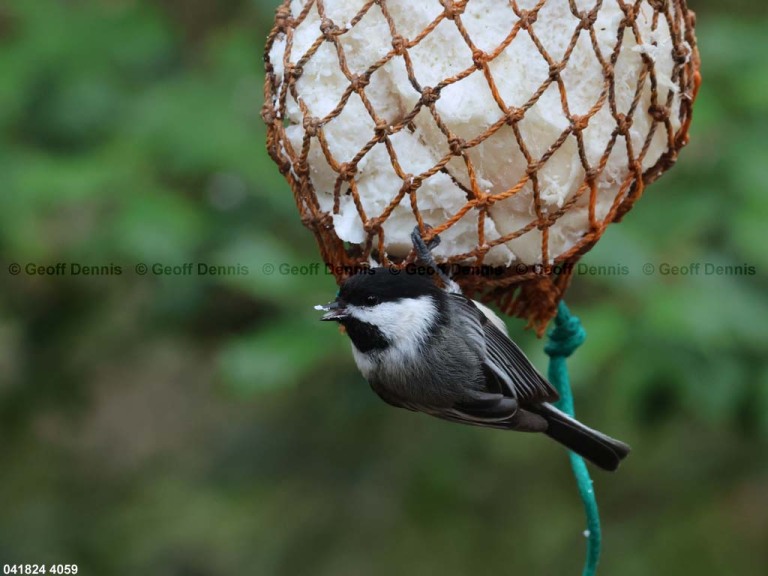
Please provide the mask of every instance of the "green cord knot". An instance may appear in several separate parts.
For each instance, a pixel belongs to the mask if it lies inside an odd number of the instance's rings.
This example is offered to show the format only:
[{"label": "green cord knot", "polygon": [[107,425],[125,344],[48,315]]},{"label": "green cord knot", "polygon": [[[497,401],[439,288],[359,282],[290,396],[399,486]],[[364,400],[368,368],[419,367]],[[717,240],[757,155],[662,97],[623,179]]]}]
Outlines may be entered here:
[{"label": "green cord knot", "polygon": [[568,357],[586,340],[586,333],[578,317],[572,316],[568,308],[565,303],[561,301],[558,308],[558,313],[555,319],[555,325],[548,333],[548,341],[545,347],[545,351],[548,356]]}]

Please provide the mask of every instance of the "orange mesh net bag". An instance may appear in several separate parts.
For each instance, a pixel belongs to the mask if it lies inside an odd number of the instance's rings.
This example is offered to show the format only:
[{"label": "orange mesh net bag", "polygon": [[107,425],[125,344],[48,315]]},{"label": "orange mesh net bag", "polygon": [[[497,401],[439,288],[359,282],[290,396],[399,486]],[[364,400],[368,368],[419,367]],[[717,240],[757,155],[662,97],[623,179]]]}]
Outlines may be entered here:
[{"label": "orange mesh net bag", "polygon": [[373,259],[381,265],[404,266],[414,259],[409,235],[417,224],[427,240],[439,233],[442,243],[433,252],[467,294],[497,303],[504,312],[527,319],[540,333],[556,311],[576,261],[596,243],[608,224],[622,218],[648,185],[673,164],[687,140],[692,108],[700,81],[693,15],[683,0],[528,0],[286,0],[278,10],[275,25],[267,40],[264,118],[268,129],[267,149],[291,186],[303,223],[315,233],[324,260],[333,266],[338,281]]}]

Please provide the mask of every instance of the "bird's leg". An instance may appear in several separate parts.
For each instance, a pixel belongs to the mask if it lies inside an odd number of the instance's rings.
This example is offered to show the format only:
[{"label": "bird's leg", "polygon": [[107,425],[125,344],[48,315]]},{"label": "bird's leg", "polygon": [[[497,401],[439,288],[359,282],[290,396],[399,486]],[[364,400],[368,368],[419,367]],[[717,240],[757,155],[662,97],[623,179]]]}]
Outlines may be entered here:
[{"label": "bird's leg", "polygon": [[[419,227],[417,225],[412,232],[411,238],[414,249],[419,260],[420,260],[435,272],[439,271],[431,251],[439,245],[441,240],[438,234],[433,237],[428,244],[426,243],[421,236]],[[425,225],[427,231],[431,229],[431,226]]]},{"label": "bird's leg", "polygon": [[[411,238],[417,257],[428,267],[439,276],[444,285],[448,288],[453,288],[455,284],[437,265],[431,252],[435,248],[440,244],[440,239],[439,235],[433,236],[429,243],[425,243],[420,233],[419,227],[417,225],[411,234]],[[426,230],[432,229],[429,225],[425,225]]]}]

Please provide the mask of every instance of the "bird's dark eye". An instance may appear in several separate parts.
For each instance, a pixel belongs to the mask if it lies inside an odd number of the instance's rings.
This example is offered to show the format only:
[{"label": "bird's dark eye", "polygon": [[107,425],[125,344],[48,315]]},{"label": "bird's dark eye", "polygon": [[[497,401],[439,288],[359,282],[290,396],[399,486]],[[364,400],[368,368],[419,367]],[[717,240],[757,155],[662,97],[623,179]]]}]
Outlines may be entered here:
[{"label": "bird's dark eye", "polygon": [[379,303],[379,298],[374,295],[370,295],[366,297],[366,304],[370,306],[373,306]]}]

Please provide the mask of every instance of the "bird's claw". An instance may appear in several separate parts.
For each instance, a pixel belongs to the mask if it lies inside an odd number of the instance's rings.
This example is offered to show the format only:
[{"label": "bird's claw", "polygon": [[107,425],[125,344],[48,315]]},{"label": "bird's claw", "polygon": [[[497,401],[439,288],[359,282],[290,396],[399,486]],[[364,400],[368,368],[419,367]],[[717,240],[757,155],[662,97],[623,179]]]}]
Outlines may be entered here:
[{"label": "bird's claw", "polygon": [[[423,238],[422,238],[419,226],[417,225],[412,232],[411,237],[412,243],[420,259],[427,261],[431,256],[431,251],[440,245],[441,239],[439,235],[434,235],[429,242],[424,242]],[[428,224],[424,224],[425,232],[429,232],[433,227]]]}]

